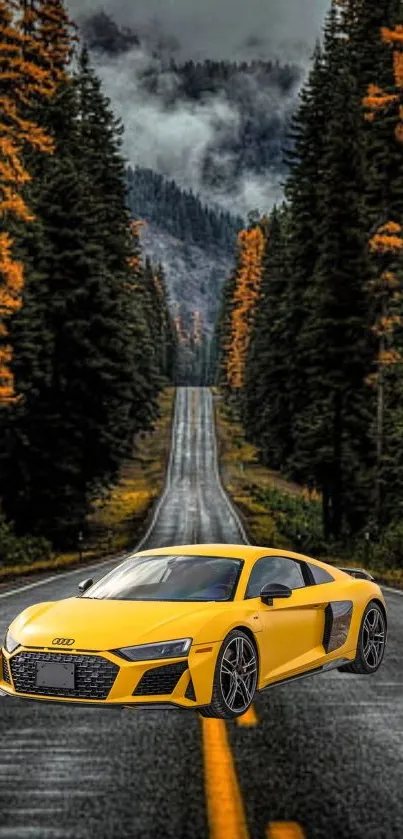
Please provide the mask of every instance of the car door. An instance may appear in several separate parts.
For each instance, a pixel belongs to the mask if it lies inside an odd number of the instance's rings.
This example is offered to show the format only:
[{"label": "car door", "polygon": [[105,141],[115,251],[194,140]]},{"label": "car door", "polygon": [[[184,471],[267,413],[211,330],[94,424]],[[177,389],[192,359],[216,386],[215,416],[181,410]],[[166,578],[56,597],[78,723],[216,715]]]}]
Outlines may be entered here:
[{"label": "car door", "polygon": [[[282,556],[269,556],[257,560],[251,572],[245,595],[246,599],[256,599],[256,606],[262,631],[260,638],[260,685],[276,680],[319,666],[326,655],[322,644],[325,620],[325,609],[328,602],[327,585],[316,585],[306,563]],[[270,583],[280,583],[292,589],[292,596],[287,599],[275,599],[270,607],[260,600],[260,592],[263,586]]]}]

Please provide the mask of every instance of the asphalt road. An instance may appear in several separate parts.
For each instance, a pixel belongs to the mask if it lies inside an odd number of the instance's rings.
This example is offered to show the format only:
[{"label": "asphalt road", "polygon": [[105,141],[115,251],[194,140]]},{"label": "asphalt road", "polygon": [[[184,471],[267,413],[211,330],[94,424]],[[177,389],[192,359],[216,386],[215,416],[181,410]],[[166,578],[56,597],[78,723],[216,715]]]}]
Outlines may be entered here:
[{"label": "asphalt road", "polygon": [[[206,813],[202,739],[198,715],[177,711],[122,711],[46,705],[5,699],[0,701],[0,839],[128,839],[203,839],[210,834]],[[387,594],[390,627],[389,642],[384,666],[377,675],[367,678],[331,673],[280,687],[256,697],[257,724],[247,727],[232,723],[227,726],[251,839],[264,839],[269,822],[298,822],[309,839],[392,839],[403,836],[403,596]],[[177,396],[170,467],[166,488],[142,547],[212,541],[243,542],[245,537],[238,516],[229,503],[218,478],[211,394],[206,390],[180,389]],[[71,596],[84,571],[75,571],[26,590],[3,590],[0,594],[0,634],[4,632],[11,619],[28,604]],[[91,576],[100,577],[113,563],[91,570]]]}]

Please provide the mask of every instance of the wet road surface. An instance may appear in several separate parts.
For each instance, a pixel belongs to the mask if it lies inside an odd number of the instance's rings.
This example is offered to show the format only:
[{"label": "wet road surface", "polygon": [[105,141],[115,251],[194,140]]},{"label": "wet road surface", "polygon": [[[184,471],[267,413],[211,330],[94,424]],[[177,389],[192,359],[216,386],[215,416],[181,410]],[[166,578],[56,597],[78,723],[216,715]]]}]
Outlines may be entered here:
[{"label": "wet road surface", "polygon": [[[131,837],[138,839],[201,839],[212,834],[206,814],[203,744],[198,716],[180,711],[122,711],[48,705],[0,699],[0,839],[125,839]],[[227,728],[247,818],[249,839],[264,839],[270,821],[298,821],[309,839],[402,839],[403,827],[403,596],[387,593],[390,633],[385,663],[380,672],[369,679],[334,672],[278,688],[256,697],[256,723],[246,727],[232,722]],[[212,398],[208,389],[178,389],[167,483],[142,548],[198,542],[242,542],[246,539],[239,517],[224,493],[218,477]],[[90,574],[81,568],[26,590],[14,584],[0,593],[0,631],[3,635],[12,618],[29,604],[72,596],[79,580]],[[91,569],[91,577],[100,578],[116,561]]]}]

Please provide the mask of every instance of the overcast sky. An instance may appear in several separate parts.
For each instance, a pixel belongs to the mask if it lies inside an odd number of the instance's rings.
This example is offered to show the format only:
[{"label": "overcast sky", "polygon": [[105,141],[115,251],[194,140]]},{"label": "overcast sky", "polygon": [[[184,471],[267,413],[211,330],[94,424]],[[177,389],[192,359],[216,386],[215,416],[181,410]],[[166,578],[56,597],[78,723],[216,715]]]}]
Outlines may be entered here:
[{"label": "overcast sky", "polygon": [[147,26],[157,22],[164,34],[172,36],[179,41],[182,55],[193,58],[237,58],[258,56],[270,58],[274,54],[287,59],[309,54],[320,31],[324,16],[330,0],[102,0],[67,0],[75,18],[82,14],[103,9],[120,23],[135,27]]},{"label": "overcast sky", "polygon": [[[216,148],[219,155],[222,126],[236,138],[239,124],[239,114],[236,107],[219,94],[201,102],[188,102],[178,97],[174,108],[167,108],[161,95],[145,96],[138,74],[148,64],[155,69],[156,60],[153,45],[166,41],[177,45],[175,58],[249,60],[256,58],[294,62],[307,70],[316,39],[319,35],[330,0],[100,0],[67,0],[73,17],[79,22],[81,16],[104,11],[120,25],[130,27],[140,35],[141,47],[115,56],[98,51],[94,56],[96,67],[115,111],[125,125],[124,152],[130,164],[149,167],[167,177],[175,179],[179,185],[199,193],[203,199],[244,215],[251,209],[267,210],[282,197],[282,184],[276,172],[259,176],[253,171],[246,172],[234,185],[232,193],[206,193],[202,174],[206,151]],[[279,115],[295,108],[298,89],[293,90],[288,97],[279,97],[275,89],[256,89],[253,95],[267,97],[267,109]],[[176,79],[161,70],[161,85],[176,85]]]}]

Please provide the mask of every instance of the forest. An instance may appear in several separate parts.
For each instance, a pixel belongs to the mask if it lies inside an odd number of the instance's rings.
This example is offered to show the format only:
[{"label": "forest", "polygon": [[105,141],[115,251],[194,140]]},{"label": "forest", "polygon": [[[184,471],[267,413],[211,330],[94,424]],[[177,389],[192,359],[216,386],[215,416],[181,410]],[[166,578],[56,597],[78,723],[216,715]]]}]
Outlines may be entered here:
[{"label": "forest", "polygon": [[140,218],[148,222],[153,222],[161,228],[188,245],[197,245],[206,250],[215,250],[232,255],[236,245],[237,235],[244,224],[243,218],[203,204],[198,196],[190,191],[183,190],[173,181],[169,181],[153,170],[129,166],[127,172],[128,200],[129,208],[134,218]]},{"label": "forest", "polygon": [[325,25],[322,42],[316,49],[309,77],[301,92],[298,107],[292,122],[284,203],[239,233],[235,267],[225,286],[216,338],[218,378],[234,411],[242,420],[248,439],[258,447],[260,461],[307,488],[322,503],[322,543],[331,552],[348,547],[350,554],[366,540],[376,545],[386,564],[403,565],[403,244],[403,20],[399,0],[333,0]]},{"label": "forest", "polygon": [[0,0],[0,104],[2,116],[0,131],[0,552],[2,559],[18,545],[26,556],[40,556],[47,544],[62,549],[76,544],[78,530],[85,527],[90,504],[112,485],[125,458],[131,455],[136,436],[152,427],[157,415],[158,394],[171,377],[174,361],[176,340],[161,268],[150,263],[139,248],[139,225],[133,221],[127,206],[126,164],[121,151],[122,127],[115,118],[85,49],[81,46],[62,0]]}]

